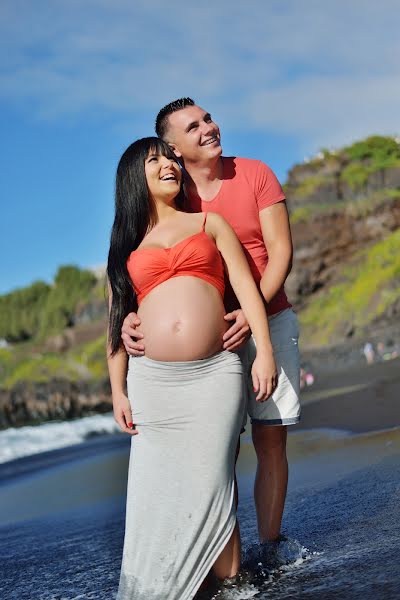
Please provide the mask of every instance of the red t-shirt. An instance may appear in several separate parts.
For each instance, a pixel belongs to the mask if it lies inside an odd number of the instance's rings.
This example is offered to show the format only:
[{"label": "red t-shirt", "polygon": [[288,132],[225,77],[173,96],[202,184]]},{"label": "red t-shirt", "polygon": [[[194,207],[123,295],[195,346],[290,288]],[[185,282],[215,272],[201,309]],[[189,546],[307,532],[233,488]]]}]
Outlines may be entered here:
[{"label": "red t-shirt", "polygon": [[[198,196],[188,194],[189,209],[195,212],[214,212],[220,214],[231,225],[243,246],[253,276],[258,286],[268,262],[268,255],[262,233],[259,212],[265,208],[286,199],[281,186],[272,170],[265,164],[257,160],[233,157],[223,157],[223,181],[219,192],[214,198],[208,201],[201,200]],[[268,305],[268,314],[271,315],[291,306],[282,287]],[[238,306],[237,299],[232,303],[231,291],[228,285],[226,303],[230,310],[232,306]]]}]

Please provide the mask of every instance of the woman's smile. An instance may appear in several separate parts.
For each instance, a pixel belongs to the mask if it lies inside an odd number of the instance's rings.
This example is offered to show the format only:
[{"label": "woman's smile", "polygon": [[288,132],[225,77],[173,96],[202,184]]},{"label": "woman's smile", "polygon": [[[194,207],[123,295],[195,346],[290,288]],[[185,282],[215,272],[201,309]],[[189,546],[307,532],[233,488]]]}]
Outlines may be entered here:
[{"label": "woman's smile", "polygon": [[153,153],[149,153],[148,157],[145,162],[145,172],[148,188],[151,195],[155,198],[167,194],[169,198],[170,195],[176,196],[179,191],[182,177],[179,165],[174,160],[163,155]]}]

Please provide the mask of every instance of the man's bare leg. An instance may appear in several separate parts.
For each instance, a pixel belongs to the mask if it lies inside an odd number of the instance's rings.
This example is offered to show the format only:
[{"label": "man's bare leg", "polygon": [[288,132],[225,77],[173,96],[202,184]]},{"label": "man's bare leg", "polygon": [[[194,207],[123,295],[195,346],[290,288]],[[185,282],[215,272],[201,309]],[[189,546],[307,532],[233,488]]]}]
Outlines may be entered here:
[{"label": "man's bare leg", "polygon": [[288,474],[288,466],[286,454],[287,426],[274,426],[252,423],[252,436],[258,462],[254,488],[254,494],[258,525],[259,537],[261,542],[277,540],[280,534],[281,524],[287,490]]}]

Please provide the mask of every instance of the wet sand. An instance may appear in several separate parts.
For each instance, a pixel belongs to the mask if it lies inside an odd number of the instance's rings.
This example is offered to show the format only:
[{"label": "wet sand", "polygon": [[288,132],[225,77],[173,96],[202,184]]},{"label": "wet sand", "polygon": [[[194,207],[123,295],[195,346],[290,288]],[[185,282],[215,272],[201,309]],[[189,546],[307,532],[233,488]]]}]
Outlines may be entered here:
[{"label": "wet sand", "polygon": [[380,430],[400,426],[400,358],[374,364],[369,366],[358,367],[335,373],[316,375],[315,385],[302,391],[302,413],[301,422],[294,427],[290,428],[292,432],[305,429],[324,428],[345,430],[357,433]]}]

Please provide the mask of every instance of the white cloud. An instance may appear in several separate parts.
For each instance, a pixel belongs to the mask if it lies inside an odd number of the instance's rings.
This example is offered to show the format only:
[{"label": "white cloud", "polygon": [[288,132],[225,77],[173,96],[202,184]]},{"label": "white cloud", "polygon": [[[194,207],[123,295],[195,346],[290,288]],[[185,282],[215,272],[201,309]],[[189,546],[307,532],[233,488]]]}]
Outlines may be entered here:
[{"label": "white cloud", "polygon": [[383,0],[377,4],[356,0],[338,0],[334,3],[255,0],[246,4],[222,0],[209,4],[154,1],[137,3],[126,0],[61,0],[57,2],[9,0],[0,8],[0,92],[4,100],[30,107],[33,116],[42,118],[83,117],[94,112],[105,112],[117,121],[148,111],[154,113],[158,107],[176,97],[189,94],[214,111],[223,111],[225,126],[234,129],[243,126],[299,135],[306,145],[333,144],[372,132],[392,132],[398,121],[400,44],[397,29],[398,1]]},{"label": "white cloud", "polygon": [[399,129],[398,112],[398,104],[400,96],[400,79],[388,76],[362,78],[358,80],[354,77],[313,77],[305,78],[300,81],[286,84],[274,90],[254,93],[247,100],[246,105],[250,107],[249,118],[255,128],[264,128],[278,132],[297,134],[315,147],[322,145],[333,146],[343,144],[372,133],[395,134]]}]

